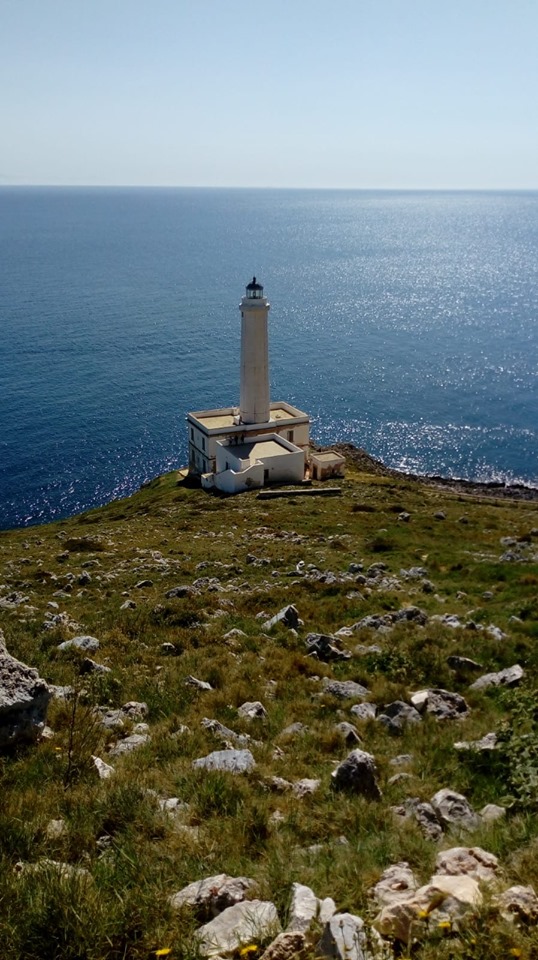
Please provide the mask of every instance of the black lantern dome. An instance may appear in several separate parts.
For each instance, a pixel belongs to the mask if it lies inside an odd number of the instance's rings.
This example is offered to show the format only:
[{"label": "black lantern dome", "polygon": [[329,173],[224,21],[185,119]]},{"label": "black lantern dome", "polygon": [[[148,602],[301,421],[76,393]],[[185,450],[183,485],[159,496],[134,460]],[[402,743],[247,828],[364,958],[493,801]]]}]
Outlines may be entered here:
[{"label": "black lantern dome", "polygon": [[254,276],[251,282],[247,285],[246,290],[246,297],[249,299],[263,299],[263,286],[256,281],[256,277]]}]

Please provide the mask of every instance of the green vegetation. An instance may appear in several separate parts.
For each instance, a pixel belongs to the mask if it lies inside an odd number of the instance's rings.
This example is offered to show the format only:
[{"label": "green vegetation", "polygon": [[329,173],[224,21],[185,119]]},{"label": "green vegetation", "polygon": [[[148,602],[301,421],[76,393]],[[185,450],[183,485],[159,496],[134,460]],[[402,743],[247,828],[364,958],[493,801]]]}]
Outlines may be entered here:
[{"label": "green vegetation", "polygon": [[[159,949],[171,948],[171,960],[195,960],[195,917],[171,909],[167,898],[191,881],[221,872],[255,878],[261,898],[273,900],[284,922],[292,881],[309,884],[318,897],[333,896],[338,908],[371,920],[376,912],[367,893],[388,865],[406,859],[421,882],[429,880],[439,847],[478,845],[501,858],[504,886],[538,883],[537,763],[538,567],[538,503],[474,497],[404,478],[361,472],[350,466],[340,497],[258,501],[254,492],[225,500],[177,482],[174,474],[158,478],[130,498],[52,525],[0,533],[0,598],[17,593],[28,599],[0,609],[7,649],[52,684],[73,686],[74,697],[52,701],[47,718],[55,736],[0,759],[0,955],[7,960],[112,960],[153,957]],[[463,694],[471,709],[466,719],[450,722],[429,717],[395,737],[379,722],[355,720],[349,702],[322,695],[321,677],[353,680],[368,686],[370,700],[384,705],[424,687],[440,687]],[[418,931],[411,955],[418,960],[538,957],[538,932],[506,924],[488,903],[459,933]],[[444,786],[464,794],[476,811],[488,803],[510,804],[506,818],[468,834],[448,833],[438,845],[423,836],[414,820],[401,821],[388,809],[411,796],[426,800]],[[304,638],[308,632],[331,633],[368,615],[397,610],[413,604],[430,615],[453,614],[484,629],[454,628],[432,619],[423,627],[405,621],[384,632],[363,628],[342,640],[352,659],[327,665],[307,656]],[[377,802],[330,790],[330,772],[350,751],[333,726],[343,720],[355,722],[365,749],[376,757],[384,798]],[[255,771],[240,776],[192,770],[192,761],[223,746],[201,719],[210,718],[254,739]],[[94,707],[118,708],[129,700],[147,703],[150,740],[131,754],[111,759],[106,750],[119,736],[99,723]],[[462,677],[447,666],[448,655],[473,658],[489,673],[520,663],[526,676],[516,691],[468,690],[473,677]],[[81,673],[82,653],[58,651],[58,644],[78,633],[99,638],[95,660],[111,668],[108,674]],[[305,624],[297,634],[279,625],[265,636],[258,613],[270,616],[292,602]],[[453,741],[478,739],[492,730],[501,735],[499,754],[477,756],[456,752]],[[267,789],[272,777],[320,779],[319,790],[303,798]],[[387,565],[377,586],[342,578],[351,563]],[[268,718],[248,721],[236,713],[243,701],[263,702]],[[411,779],[387,783],[397,769],[390,760],[412,753]],[[185,597],[166,597],[167,591],[200,578],[219,578]],[[111,779],[98,779],[92,754],[115,766]],[[173,796],[188,805],[172,816],[157,801]],[[45,859],[83,869],[70,875],[51,864],[29,869]],[[199,691],[183,682],[190,675],[210,683],[213,690]],[[308,728],[301,735],[283,735],[282,730],[299,721]],[[69,621],[46,629],[44,622],[63,612]],[[427,570],[413,579],[400,573],[415,566]],[[511,548],[526,562],[499,559]],[[337,576],[318,579],[308,565]],[[495,624],[506,636],[502,639],[485,628]],[[123,734],[131,732],[137,720],[126,719]],[[52,820],[65,821],[57,833],[49,826]]]}]

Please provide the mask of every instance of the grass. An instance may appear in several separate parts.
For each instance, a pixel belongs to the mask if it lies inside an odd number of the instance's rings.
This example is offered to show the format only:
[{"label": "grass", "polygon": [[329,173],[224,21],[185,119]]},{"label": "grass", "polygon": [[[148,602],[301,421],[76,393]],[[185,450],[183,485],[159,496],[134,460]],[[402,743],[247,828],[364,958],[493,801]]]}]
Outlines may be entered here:
[{"label": "grass", "polygon": [[[223,500],[178,483],[173,474],[158,478],[129,499],[50,525],[0,533],[0,598],[16,591],[29,599],[0,613],[8,651],[36,668],[50,683],[74,686],[75,699],[51,703],[48,720],[55,737],[0,759],[0,949],[5,958],[72,958],[94,960],[149,957],[170,946],[172,959],[195,960],[194,917],[171,911],[167,898],[191,881],[220,872],[254,877],[261,897],[273,900],[285,921],[292,881],[299,881],[368,921],[374,916],[368,890],[390,863],[407,859],[422,883],[430,877],[438,847],[425,839],[413,822],[398,823],[389,808],[411,795],[427,800],[442,786],[463,792],[475,809],[507,799],[507,781],[502,766],[473,761],[454,750],[453,742],[504,729],[512,716],[534,738],[538,618],[538,564],[501,561],[503,537],[518,539],[529,558],[537,551],[538,504],[467,496],[406,479],[359,472],[350,467],[340,498],[258,501],[254,492]],[[321,695],[323,676],[362,682],[376,704],[409,697],[414,690],[435,685],[462,693],[472,708],[468,718],[456,724],[429,719],[395,737],[374,721],[356,721],[364,748],[376,756],[384,798],[377,803],[331,791],[330,772],[349,750],[332,728],[343,719],[354,721],[349,702]],[[536,792],[519,793],[527,741],[509,741],[505,754],[513,800],[505,820],[467,836],[447,835],[440,844],[476,843],[501,857],[504,883],[538,884]],[[487,906],[460,933],[422,931],[412,953],[419,960],[449,957],[537,956],[538,936],[508,926]],[[498,626],[507,637],[430,621],[424,627],[402,622],[387,633],[360,630],[341,642],[354,653],[349,661],[326,666],[305,656],[304,636],[310,631],[332,633],[365,617],[413,604],[431,615],[449,613],[483,627]],[[117,736],[95,724],[94,706],[119,707],[129,700],[147,703],[150,741],[131,755],[112,760],[116,774],[106,782],[98,780],[90,755],[108,760],[107,747]],[[222,745],[200,722],[206,716],[253,738],[256,769],[245,776],[193,772],[192,761]],[[520,693],[474,692],[447,667],[449,654],[474,658],[489,672],[520,662],[527,673]],[[56,650],[74,631],[67,626],[43,627],[50,615],[63,613],[101,643],[94,659],[112,668],[106,676],[80,675],[81,655]],[[269,615],[294,602],[304,623],[297,636],[279,625],[264,635],[258,613]],[[318,791],[301,799],[267,789],[269,777],[320,779]],[[343,577],[351,563],[385,563],[386,586]],[[392,759],[403,752],[412,754],[411,779],[390,786]],[[199,594],[167,599],[168,590],[203,578],[218,578],[220,589],[202,585]],[[262,700],[268,712],[267,720],[241,720],[236,710],[245,700]],[[188,806],[175,818],[159,808],[158,798],[177,797]],[[399,571],[424,566],[432,591]],[[213,689],[202,693],[184,684],[188,674],[210,682]],[[282,737],[283,728],[298,720],[308,728],[302,735]],[[84,869],[84,874],[61,875],[49,860]],[[62,834],[51,836],[49,822],[64,820]],[[18,863],[41,865],[37,871],[17,870]],[[175,656],[162,654],[164,643],[173,644]],[[124,735],[137,721],[126,720]]]}]

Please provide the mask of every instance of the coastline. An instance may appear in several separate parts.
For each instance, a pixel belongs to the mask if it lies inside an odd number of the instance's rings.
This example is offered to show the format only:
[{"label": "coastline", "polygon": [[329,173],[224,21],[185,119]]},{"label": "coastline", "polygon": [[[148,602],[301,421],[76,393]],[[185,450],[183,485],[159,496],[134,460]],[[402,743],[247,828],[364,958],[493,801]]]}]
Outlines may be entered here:
[{"label": "coastline", "polygon": [[315,450],[336,450],[346,457],[356,467],[365,472],[402,479],[406,479],[452,491],[458,494],[476,497],[487,497],[491,499],[497,499],[530,502],[538,502],[538,488],[521,484],[510,485],[494,481],[484,482],[474,481],[462,478],[453,478],[436,475],[424,475],[409,473],[388,467],[381,461],[370,455],[364,450],[349,443],[337,443],[330,446],[312,445]]}]

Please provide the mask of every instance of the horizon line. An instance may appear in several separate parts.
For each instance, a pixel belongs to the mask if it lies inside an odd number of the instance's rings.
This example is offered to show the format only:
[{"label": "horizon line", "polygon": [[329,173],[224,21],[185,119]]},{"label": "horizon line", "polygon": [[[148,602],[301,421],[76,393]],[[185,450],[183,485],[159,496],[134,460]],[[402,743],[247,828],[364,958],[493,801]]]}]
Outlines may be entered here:
[{"label": "horizon line", "polygon": [[374,192],[494,192],[538,192],[538,186],[490,186],[486,187],[468,186],[438,186],[434,187],[426,186],[337,186],[251,185],[179,184],[175,183],[165,184],[133,183],[117,184],[111,183],[27,183],[2,181],[0,177],[0,188],[73,189],[150,189],[215,190],[259,190],[276,191],[280,190],[307,191],[351,191]]}]

